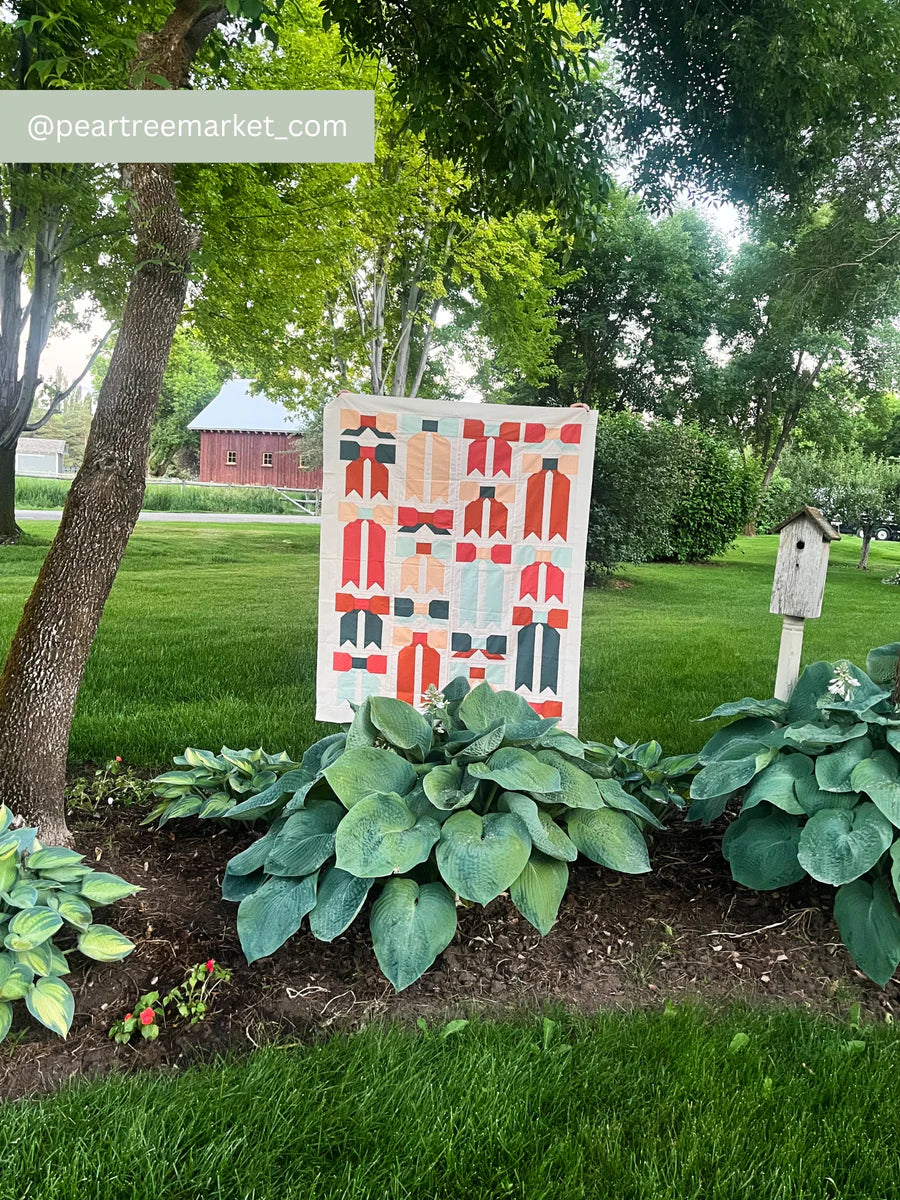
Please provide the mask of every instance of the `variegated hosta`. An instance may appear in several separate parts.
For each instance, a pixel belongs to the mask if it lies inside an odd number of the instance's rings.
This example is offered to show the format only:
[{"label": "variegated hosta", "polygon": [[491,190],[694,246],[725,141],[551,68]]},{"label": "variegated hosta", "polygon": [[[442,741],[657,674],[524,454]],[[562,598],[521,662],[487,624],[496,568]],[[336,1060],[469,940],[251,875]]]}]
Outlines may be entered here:
[{"label": "variegated hosta", "polygon": [[202,819],[215,819],[229,816],[238,803],[267,789],[281,776],[299,767],[286,753],[268,754],[261,749],[236,751],[223,746],[219,753],[190,747],[172,761],[182,769],[165,772],[151,781],[160,800],[141,824],[148,824],[158,819],[159,826],[172,819],[196,816]]},{"label": "variegated hosta", "polygon": [[83,856],[68,848],[41,846],[34,828],[14,827],[12,813],[0,804],[0,939],[0,1042],[7,1035],[13,1018],[12,1002],[23,999],[30,1014],[52,1031],[65,1038],[74,1016],[74,998],[63,978],[69,971],[67,956],[74,950],[102,963],[121,960],[134,949],[134,943],[113,928],[93,921],[94,910],[142,890],[115,875],[96,871],[83,863]]},{"label": "variegated hosta", "polygon": [[270,822],[267,833],[228,863],[223,884],[223,897],[238,902],[237,929],[248,962],[270,955],[308,919],[312,935],[329,942],[349,928],[374,889],[370,925],[376,957],[384,973],[399,991],[418,979],[455,935],[457,899],[485,905],[505,891],[525,918],[544,935],[552,928],[568,881],[568,866],[580,853],[610,869],[637,874],[650,870],[644,829],[663,826],[642,798],[627,791],[603,756],[559,728],[555,718],[540,718],[521,696],[482,685],[470,692],[466,680],[453,680],[423,713],[396,699],[374,697],[361,705],[347,731],[322,739],[306,752],[299,767],[280,776],[265,790],[236,804],[226,815],[234,819],[262,818]]},{"label": "variegated hosta", "polygon": [[692,781],[689,819],[708,822],[720,816],[733,796],[740,800],[739,814],[724,834],[722,849],[736,881],[752,889],[769,890],[795,883],[806,875],[837,888],[833,912],[844,942],[861,971],[883,986],[900,963],[900,711],[890,700],[900,642],[869,651],[865,672],[847,662],[810,664],[803,672],[789,701],[747,699],[719,706],[708,719],[728,716],[732,721],[713,736],[700,751],[701,770]]}]

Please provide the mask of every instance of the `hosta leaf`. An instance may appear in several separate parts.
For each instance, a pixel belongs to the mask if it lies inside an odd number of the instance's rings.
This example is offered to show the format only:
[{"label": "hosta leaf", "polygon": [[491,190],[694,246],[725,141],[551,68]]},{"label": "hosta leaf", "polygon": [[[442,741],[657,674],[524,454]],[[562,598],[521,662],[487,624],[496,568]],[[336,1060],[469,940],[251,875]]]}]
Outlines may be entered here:
[{"label": "hosta leaf", "polygon": [[136,885],[131,884],[117,875],[99,872],[93,872],[79,881],[79,892],[85,898],[99,905],[106,905],[135,894],[143,889]]},{"label": "hosta leaf", "polygon": [[310,746],[303,754],[301,765],[303,770],[310,776],[316,778],[342,754],[347,744],[347,734],[342,732],[328,735]]},{"label": "hosta leaf", "polygon": [[31,950],[16,952],[15,957],[23,972],[21,979],[27,981],[19,995],[24,996],[35,975],[43,976],[50,975],[64,975],[70,972],[66,956],[48,940]]},{"label": "hosta leaf", "polygon": [[808,722],[785,727],[784,736],[786,741],[799,746],[824,746],[839,744],[865,735],[868,727],[863,723],[855,723],[849,726],[833,725],[825,725],[815,722]]},{"label": "hosta leaf", "polygon": [[891,848],[890,854],[891,860],[891,877],[897,899],[900,900],[900,842],[894,842]]},{"label": "hosta leaf", "polygon": [[869,757],[859,762],[853,769],[851,775],[851,787],[853,791],[866,793],[881,812],[896,826],[900,826],[900,775],[896,756],[887,750],[877,750]]},{"label": "hosta leaf", "polygon": [[479,779],[488,779],[498,784],[506,790],[543,794],[560,792],[562,782],[558,770],[538,760],[536,756],[523,749],[512,747],[503,747],[495,752],[486,763],[473,763],[468,768],[470,776]]},{"label": "hosta leaf", "polygon": [[235,807],[235,802],[227,793],[219,792],[208,798],[197,815],[202,819],[214,819],[223,817]]},{"label": "hosta leaf", "polygon": [[805,872],[798,860],[797,854],[802,826],[796,817],[766,804],[762,804],[749,810],[744,810],[736,820],[729,825],[722,840],[722,854],[729,861],[733,878],[742,885],[757,890],[771,890],[787,886],[802,879]]},{"label": "hosta leaf", "polygon": [[465,676],[457,676],[448,681],[443,687],[442,692],[444,699],[448,702],[461,702],[470,691],[470,684],[468,680]]},{"label": "hosta leaf", "polygon": [[458,752],[454,754],[454,761],[460,763],[466,763],[484,760],[505,741],[506,726],[505,722],[501,720],[493,727],[470,741],[466,742]]},{"label": "hosta leaf", "polygon": [[441,825],[429,816],[416,817],[397,793],[375,793],[355,804],[346,814],[337,829],[335,846],[337,865],[353,875],[370,878],[405,872],[427,859],[441,832]]},{"label": "hosta leaf", "polygon": [[553,717],[539,718],[533,715],[532,719],[519,723],[505,722],[504,744],[515,746],[542,746],[543,738],[558,731],[558,718]]},{"label": "hosta leaf", "polygon": [[584,755],[584,746],[575,736],[559,729],[549,731],[541,736],[538,743],[542,748],[553,749],[571,758],[582,759]]},{"label": "hosta leaf", "polygon": [[736,717],[765,718],[784,723],[787,717],[787,705],[782,701],[775,699],[758,700],[751,698],[744,698],[738,701],[721,704],[709,715],[699,719],[703,721],[726,717]]},{"label": "hosta leaf", "polygon": [[754,755],[734,760],[718,760],[702,768],[692,781],[689,795],[696,800],[710,799],[716,797],[728,797],[751,781],[757,773],[767,766],[778,753],[773,749],[764,749]]},{"label": "hosta leaf", "polygon": [[194,792],[190,792],[172,801],[166,808],[160,819],[160,826],[164,825],[169,819],[181,819],[199,814],[205,800],[202,794]]},{"label": "hosta leaf", "polygon": [[4,1040],[8,1032],[12,1022],[13,1016],[13,1009],[11,1004],[0,999],[0,1043]]},{"label": "hosta leaf", "polygon": [[435,882],[419,886],[411,879],[393,878],[387,881],[372,907],[370,925],[374,952],[382,971],[398,992],[415,982],[432,964],[453,938],[456,928],[456,911],[453,896],[443,884]]},{"label": "hosta leaf", "polygon": [[304,788],[309,789],[315,779],[302,767],[287,772],[272,782],[260,792],[231,807],[228,813],[229,818],[241,819],[250,815],[254,817],[263,815],[263,811],[271,809],[279,803],[286,794],[294,794]]},{"label": "hosta leaf", "polygon": [[266,873],[278,876],[304,876],[316,871],[334,852],[336,831],[346,811],[335,801],[324,801],[306,809],[302,809],[290,815],[275,836],[263,865]]},{"label": "hosta leaf", "polygon": [[187,747],[183,756],[188,766],[202,768],[213,773],[220,772],[224,774],[227,769],[226,761],[211,751]]},{"label": "hosta leaf", "polygon": [[87,957],[102,962],[120,961],[134,950],[135,944],[127,937],[111,927],[100,924],[92,925],[81,933],[77,940],[78,950]]},{"label": "hosta leaf", "polygon": [[83,861],[84,856],[71,849],[60,847],[45,847],[33,853],[28,856],[27,865],[30,870],[48,870],[60,867],[77,865]]},{"label": "hosta leaf", "polygon": [[371,747],[358,747],[344,752],[339,759],[324,771],[325,779],[348,810],[365,797],[375,792],[406,794],[415,786],[417,776],[413,765],[390,750]]},{"label": "hosta leaf", "polygon": [[716,732],[706,743],[698,755],[699,764],[706,765],[715,761],[720,753],[727,751],[737,741],[748,741],[754,743],[757,748],[755,753],[765,745],[763,738],[775,730],[776,726],[771,720],[754,717],[748,717],[735,721]]},{"label": "hosta leaf", "polygon": [[867,736],[862,736],[849,741],[836,751],[817,756],[815,763],[815,772],[817,783],[822,790],[830,792],[850,792],[854,790],[851,781],[852,772],[857,765],[872,754],[873,744]]},{"label": "hosta leaf", "polygon": [[245,874],[231,873],[230,864],[226,867],[222,883],[222,896],[224,900],[232,902],[239,902],[259,889],[265,880],[265,874],[261,868]]},{"label": "hosta leaf", "polygon": [[283,827],[280,822],[243,851],[234,856],[228,861],[226,869],[227,873],[233,876],[248,875],[261,869],[273,845],[278,832]]},{"label": "hosta leaf", "polygon": [[9,1001],[20,999],[25,996],[34,979],[34,970],[25,963],[20,962],[8,953],[0,953],[0,1000]]},{"label": "hosta leaf", "polygon": [[515,792],[503,792],[498,800],[498,808],[502,811],[510,812],[519,817],[527,829],[534,847],[550,857],[563,861],[575,861],[578,852],[574,844],[552,818],[549,813],[539,808],[537,803],[530,797]]},{"label": "hosta leaf", "polygon": [[569,836],[580,852],[592,860],[611,869],[627,873],[643,873],[649,871],[650,867],[646,844],[640,830],[630,816],[625,813],[608,808],[594,811],[573,810],[565,815]]},{"label": "hosta leaf", "polygon": [[413,752],[417,760],[421,762],[431,748],[433,735],[431,726],[422,714],[409,704],[391,697],[372,697],[370,701],[369,714],[371,721],[389,743],[399,749]]},{"label": "hosta leaf", "polygon": [[900,913],[886,881],[860,879],[840,886],[835,897],[834,916],[845,945],[860,969],[870,978],[881,986],[886,984],[900,963]]},{"label": "hosta leaf", "polygon": [[555,751],[549,750],[539,750],[535,756],[542,763],[558,772],[561,782],[560,790],[554,794],[546,797],[546,803],[559,803],[571,808],[601,808],[604,802],[598,793],[597,782],[582,769]]},{"label": "hosta leaf", "polygon": [[854,880],[872,868],[894,839],[891,824],[872,803],[865,802],[850,810],[824,809],[810,818],[802,831],[798,853],[799,862],[814,879],[837,886]]},{"label": "hosta leaf", "polygon": [[751,809],[763,801],[788,812],[798,816],[803,810],[796,797],[795,788],[796,781],[813,775],[814,760],[803,753],[780,753],[762,772],[755,777],[744,795],[742,810]]},{"label": "hosta leaf", "polygon": [[815,775],[796,780],[794,787],[796,799],[803,813],[810,816],[824,809],[852,809],[858,801],[858,796],[853,793],[839,793],[826,791],[820,788]]},{"label": "hosta leaf", "polygon": [[661,759],[656,765],[656,769],[670,778],[691,772],[700,764],[699,754],[694,753],[669,756]]},{"label": "hosta leaf", "polygon": [[63,919],[58,913],[47,907],[34,907],[19,911],[10,922],[5,940],[6,948],[12,950],[30,950],[53,936],[63,924]]},{"label": "hosta leaf", "polygon": [[359,878],[333,865],[322,875],[318,888],[315,906],[309,914],[310,929],[314,936],[321,941],[330,942],[347,930],[361,910],[373,883],[372,878]]},{"label": "hosta leaf", "polygon": [[488,729],[502,718],[510,726],[534,721],[536,716],[535,711],[521,695],[510,691],[494,691],[488,683],[481,683],[466,695],[459,707],[459,717],[468,729],[482,731]]},{"label": "hosta leaf", "polygon": [[74,998],[67,984],[55,975],[36,979],[25,997],[26,1006],[31,1015],[47,1028],[64,1038],[68,1034],[74,1015]]},{"label": "hosta leaf", "polygon": [[534,849],[523,870],[510,886],[510,899],[519,911],[542,935],[546,935],[555,923],[560,905],[568,883],[568,868],[566,863],[544,855]]},{"label": "hosta leaf", "polygon": [[829,696],[828,688],[834,673],[833,663],[821,662],[811,663],[803,670],[787,704],[787,716],[783,723],[790,724],[820,720],[819,700]]},{"label": "hosta leaf", "polygon": [[366,698],[356,711],[346,734],[346,750],[364,747],[374,747],[380,736],[379,731],[372,722],[370,714],[371,698]]},{"label": "hosta leaf", "polygon": [[14,908],[23,909],[37,906],[39,902],[38,890],[32,885],[23,881],[18,883],[8,893],[4,893],[7,903]]},{"label": "hosta leaf", "polygon": [[462,897],[484,905],[506,890],[522,871],[531,849],[531,839],[523,822],[511,813],[492,813],[482,816],[470,809],[455,813],[443,825],[436,853],[437,865],[446,883]]},{"label": "hosta leaf", "polygon": [[302,919],[314,907],[316,900],[316,875],[311,875],[302,879],[275,877],[268,880],[258,889],[240,902],[237,915],[237,930],[243,952],[249,963],[272,954],[299,929]]},{"label": "hosta leaf", "polygon": [[426,773],[422,781],[424,793],[433,805],[445,811],[450,811],[467,806],[473,800],[477,790],[477,784],[469,790],[460,791],[464,776],[463,769],[455,762],[447,764],[439,764]]},{"label": "hosta leaf", "polygon": [[[627,812],[639,817],[658,829],[664,829],[663,825],[655,815],[645,804],[625,790],[616,779],[602,780],[597,779],[595,783],[596,788],[604,803],[612,808]],[[661,799],[666,801],[668,792],[663,788],[664,794]]]},{"label": "hosta leaf", "polygon": [[0,891],[6,891],[14,885],[18,877],[17,854],[17,846],[15,842],[11,842],[8,846],[0,849]]},{"label": "hosta leaf", "polygon": [[900,642],[894,642],[869,650],[866,660],[866,672],[875,684],[893,684],[898,658],[900,654]]},{"label": "hosta leaf", "polygon": [[849,689],[849,694],[846,698],[829,692],[817,702],[820,708],[828,711],[851,712],[858,715],[888,699],[891,693],[891,687],[875,684],[865,672],[849,663],[844,663],[843,667],[849,677],[857,680],[857,685]]}]

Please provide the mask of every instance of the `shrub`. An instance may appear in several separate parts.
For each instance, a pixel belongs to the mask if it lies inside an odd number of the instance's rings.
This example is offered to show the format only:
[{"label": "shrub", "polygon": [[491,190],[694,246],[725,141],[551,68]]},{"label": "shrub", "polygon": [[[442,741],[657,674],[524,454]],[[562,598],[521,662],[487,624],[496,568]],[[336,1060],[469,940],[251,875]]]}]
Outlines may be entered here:
[{"label": "shrub", "polygon": [[[12,1002],[23,998],[30,1014],[52,1031],[65,1038],[74,1016],[74,1000],[71,990],[61,977],[69,972],[67,956],[75,948],[90,959],[104,962],[119,961],[135,948],[129,939],[109,926],[93,923],[93,910],[142,890],[115,875],[95,871],[83,863],[83,855],[63,847],[44,847],[37,841],[35,828],[14,827],[12,813],[0,804],[0,928],[4,948],[0,953],[0,1042],[6,1036],[13,1018]],[[75,946],[64,950],[56,944],[57,934],[65,941],[68,932],[74,940]]]},{"label": "shrub", "polygon": [[739,798],[739,814],[724,834],[722,849],[737,883],[762,891],[785,887],[807,876],[836,888],[834,914],[844,943],[861,970],[878,984],[885,984],[900,963],[900,842],[900,710],[889,702],[900,643],[874,649],[867,657],[867,673],[847,662],[811,664],[804,670],[789,701],[745,699],[719,706],[710,716],[733,718],[706,743],[699,755],[702,768],[692,782],[689,819],[708,822],[722,815],[733,796]]},{"label": "shrub", "polygon": [[[583,742],[558,728],[556,718],[540,718],[522,697],[458,679],[433,696],[425,714],[394,698],[371,698],[359,707],[347,731],[326,737],[307,750],[300,765],[222,813],[229,819],[261,819],[269,825],[264,835],[226,864],[222,897],[239,904],[236,927],[248,962],[273,954],[308,919],[313,936],[330,942],[350,926],[375,888],[370,920],[374,950],[381,969],[398,991],[415,982],[449,943],[456,929],[456,900],[485,905],[507,890],[514,905],[542,935],[551,929],[568,882],[568,866],[580,853],[608,868],[632,874],[650,871],[644,830],[663,827],[656,813],[640,798],[639,789],[663,782],[672,767],[656,757],[623,785],[624,759],[618,750]],[[648,796],[662,809],[668,797],[656,791]]]},{"label": "shrub", "polygon": [[756,468],[743,462],[733,451],[702,432],[691,430],[684,433],[682,476],[682,495],[672,514],[669,536],[672,557],[679,561],[705,561],[727,549],[752,518],[759,490]]},{"label": "shrub", "polygon": [[236,751],[223,746],[219,753],[190,747],[173,759],[175,765],[186,769],[165,772],[150,781],[155,795],[161,798],[141,824],[148,824],[158,819],[160,827],[170,819],[197,816],[203,819],[219,818],[229,815],[239,801],[250,799],[269,788],[281,776],[299,767],[286,752],[268,754],[261,749]]}]

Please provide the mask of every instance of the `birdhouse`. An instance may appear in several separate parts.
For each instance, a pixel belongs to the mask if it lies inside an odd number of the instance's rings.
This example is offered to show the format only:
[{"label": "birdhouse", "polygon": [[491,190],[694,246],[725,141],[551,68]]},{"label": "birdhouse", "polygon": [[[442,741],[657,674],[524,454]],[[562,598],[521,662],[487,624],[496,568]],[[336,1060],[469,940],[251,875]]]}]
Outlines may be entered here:
[{"label": "birdhouse", "polygon": [[840,535],[817,508],[806,506],[773,528],[780,536],[770,608],[770,612],[799,618],[818,617],[821,611],[831,541],[840,539]]}]

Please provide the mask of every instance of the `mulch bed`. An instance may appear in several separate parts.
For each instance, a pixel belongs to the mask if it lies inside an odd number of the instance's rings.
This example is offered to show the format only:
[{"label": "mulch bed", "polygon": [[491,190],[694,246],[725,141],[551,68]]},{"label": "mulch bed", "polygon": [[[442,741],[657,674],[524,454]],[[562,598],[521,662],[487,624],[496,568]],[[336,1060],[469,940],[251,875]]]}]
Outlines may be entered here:
[{"label": "mulch bed", "polygon": [[[147,889],[100,915],[136,941],[136,951],[122,964],[75,963],[69,981],[76,998],[76,1017],[67,1041],[58,1040],[21,1012],[0,1052],[0,1097],[43,1093],[72,1078],[149,1067],[177,1067],[227,1048],[249,1048],[278,1037],[303,1040],[381,1019],[434,1021],[473,1010],[487,1016],[557,1004],[581,1011],[702,999],[713,1004],[729,1000],[785,1003],[843,1015],[854,1000],[879,1017],[900,1014],[900,982],[879,990],[857,971],[840,942],[830,915],[832,891],[808,881],[778,892],[758,895],[734,885],[720,852],[721,828],[705,829],[677,820],[653,854],[654,874],[630,878],[581,862],[575,865],[556,927],[543,940],[503,896],[484,909],[460,909],[457,938],[422,979],[398,996],[380,974],[371,947],[365,911],[349,932],[330,945],[316,941],[305,929],[270,959],[246,966],[235,931],[236,906],[220,900],[221,875],[228,857],[252,841],[246,833],[189,820],[160,831],[139,827],[136,810],[108,809],[74,822],[76,845],[102,870],[112,870]],[[165,1029],[157,1041],[117,1047],[106,1035],[111,1023],[133,1008],[139,994],[180,984],[187,968],[210,957],[233,969],[233,980],[215,992],[214,1012],[200,1025]]]}]

